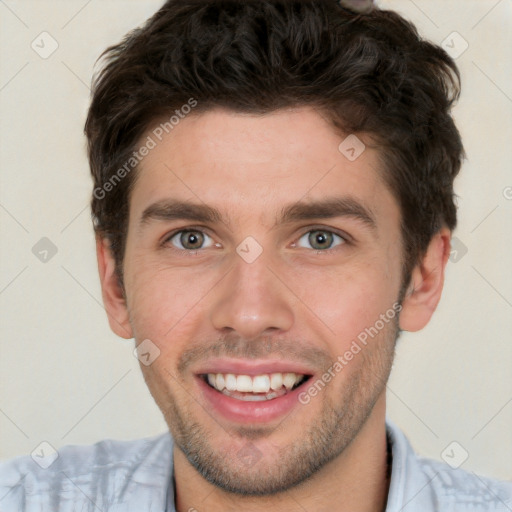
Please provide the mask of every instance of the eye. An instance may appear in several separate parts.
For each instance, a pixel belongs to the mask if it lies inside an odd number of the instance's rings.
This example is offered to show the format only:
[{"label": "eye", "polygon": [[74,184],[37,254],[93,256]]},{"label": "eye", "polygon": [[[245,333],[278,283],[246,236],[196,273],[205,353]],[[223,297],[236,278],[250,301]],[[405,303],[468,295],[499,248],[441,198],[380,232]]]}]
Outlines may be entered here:
[{"label": "eye", "polygon": [[201,249],[205,241],[205,237],[212,240],[207,234],[201,231],[195,230],[181,230],[169,236],[165,241],[165,244],[169,242],[178,249],[191,251]]},{"label": "eye", "polygon": [[[299,240],[299,246],[303,247],[305,246],[300,245],[300,241],[304,240],[311,245],[313,249],[318,250],[327,250],[347,242],[347,240],[340,235],[330,231],[322,229],[316,229],[308,232],[303,235]],[[336,242],[334,237],[338,238],[339,242],[333,246],[333,243]]]}]

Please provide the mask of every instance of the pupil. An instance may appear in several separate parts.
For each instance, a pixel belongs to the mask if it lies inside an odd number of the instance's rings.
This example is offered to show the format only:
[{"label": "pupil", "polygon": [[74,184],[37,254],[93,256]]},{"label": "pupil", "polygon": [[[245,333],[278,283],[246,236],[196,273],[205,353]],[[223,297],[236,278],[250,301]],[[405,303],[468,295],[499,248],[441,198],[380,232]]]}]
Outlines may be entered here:
[{"label": "pupil", "polygon": [[187,233],[185,234],[184,235],[186,240],[186,244],[182,242],[184,246],[191,245],[194,247],[191,248],[196,248],[195,246],[197,245],[201,246],[200,238],[194,233]]},{"label": "pupil", "polygon": [[[318,231],[317,231],[315,236],[313,236],[313,244],[323,245],[325,246],[325,245],[329,246],[330,245],[329,240],[329,235],[324,232]],[[324,248],[326,248],[325,247],[321,247]]]}]

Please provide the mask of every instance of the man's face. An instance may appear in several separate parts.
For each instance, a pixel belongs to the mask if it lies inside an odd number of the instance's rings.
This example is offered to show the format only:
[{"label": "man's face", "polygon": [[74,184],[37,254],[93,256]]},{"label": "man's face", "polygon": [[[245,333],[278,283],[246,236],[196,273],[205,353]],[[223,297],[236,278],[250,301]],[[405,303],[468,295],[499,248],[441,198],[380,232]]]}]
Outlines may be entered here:
[{"label": "man's face", "polygon": [[[401,287],[402,256],[399,207],[382,180],[376,152],[368,148],[352,162],[338,148],[343,139],[315,110],[304,108],[258,116],[215,110],[185,118],[144,158],[131,198],[124,268],[124,279],[130,324],[138,344],[148,338],[161,352],[151,365],[141,365],[148,387],[163,413],[176,442],[191,463],[210,481],[230,491],[263,494],[284,490],[305,479],[343,451],[371,415],[375,402],[383,399],[397,332],[397,320],[389,315]],[[191,212],[206,208],[217,210],[221,219],[192,218]],[[337,211],[305,207],[339,200]],[[171,208],[178,202],[193,203],[197,208]],[[290,390],[279,381],[286,373],[285,384],[303,383]],[[367,343],[352,344],[366,331]]]}]

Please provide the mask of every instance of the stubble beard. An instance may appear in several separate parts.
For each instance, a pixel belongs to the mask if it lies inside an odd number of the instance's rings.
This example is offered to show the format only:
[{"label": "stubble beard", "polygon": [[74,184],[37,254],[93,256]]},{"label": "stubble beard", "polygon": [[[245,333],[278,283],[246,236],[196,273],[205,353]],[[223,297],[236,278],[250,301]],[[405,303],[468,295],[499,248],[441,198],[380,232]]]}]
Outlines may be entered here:
[{"label": "stubble beard", "polygon": [[[175,448],[181,450],[191,465],[210,483],[227,492],[242,496],[269,496],[289,490],[306,480],[341,454],[355,438],[369,417],[377,400],[383,394],[391,370],[396,342],[400,333],[397,317],[390,323],[354,357],[362,359],[359,370],[351,373],[336,396],[327,389],[343,377],[344,368],[311,402],[322,399],[322,407],[309,426],[296,438],[279,448],[277,456],[257,458],[251,463],[239,457],[230,457],[213,442],[207,425],[198,421],[186,406],[183,401],[191,398],[184,395],[181,403],[168,386],[164,403],[153,395],[163,413],[175,443]],[[295,422],[287,418],[278,426],[273,428],[262,426],[240,426],[225,432],[227,444],[232,436],[233,443],[251,446],[251,440],[268,438],[274,430],[283,430],[288,425],[294,426]],[[309,413],[308,404],[296,406],[292,413],[308,417]]]}]

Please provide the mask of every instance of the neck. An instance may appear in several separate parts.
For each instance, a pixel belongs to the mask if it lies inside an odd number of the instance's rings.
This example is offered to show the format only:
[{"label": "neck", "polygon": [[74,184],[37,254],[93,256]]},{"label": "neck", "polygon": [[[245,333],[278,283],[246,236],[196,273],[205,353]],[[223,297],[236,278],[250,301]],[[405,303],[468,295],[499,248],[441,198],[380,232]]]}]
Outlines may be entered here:
[{"label": "neck", "polygon": [[188,461],[182,451],[176,446],[174,452],[175,484],[176,492],[175,499],[177,512],[201,511],[216,512],[233,512],[241,510],[248,512],[269,511],[301,511],[305,510],[349,512],[384,512],[389,488],[387,446],[385,426],[385,396],[381,395],[370,416],[349,446],[335,459],[321,469],[312,477],[298,486],[285,492],[269,496],[242,496],[228,493],[206,481]]}]

